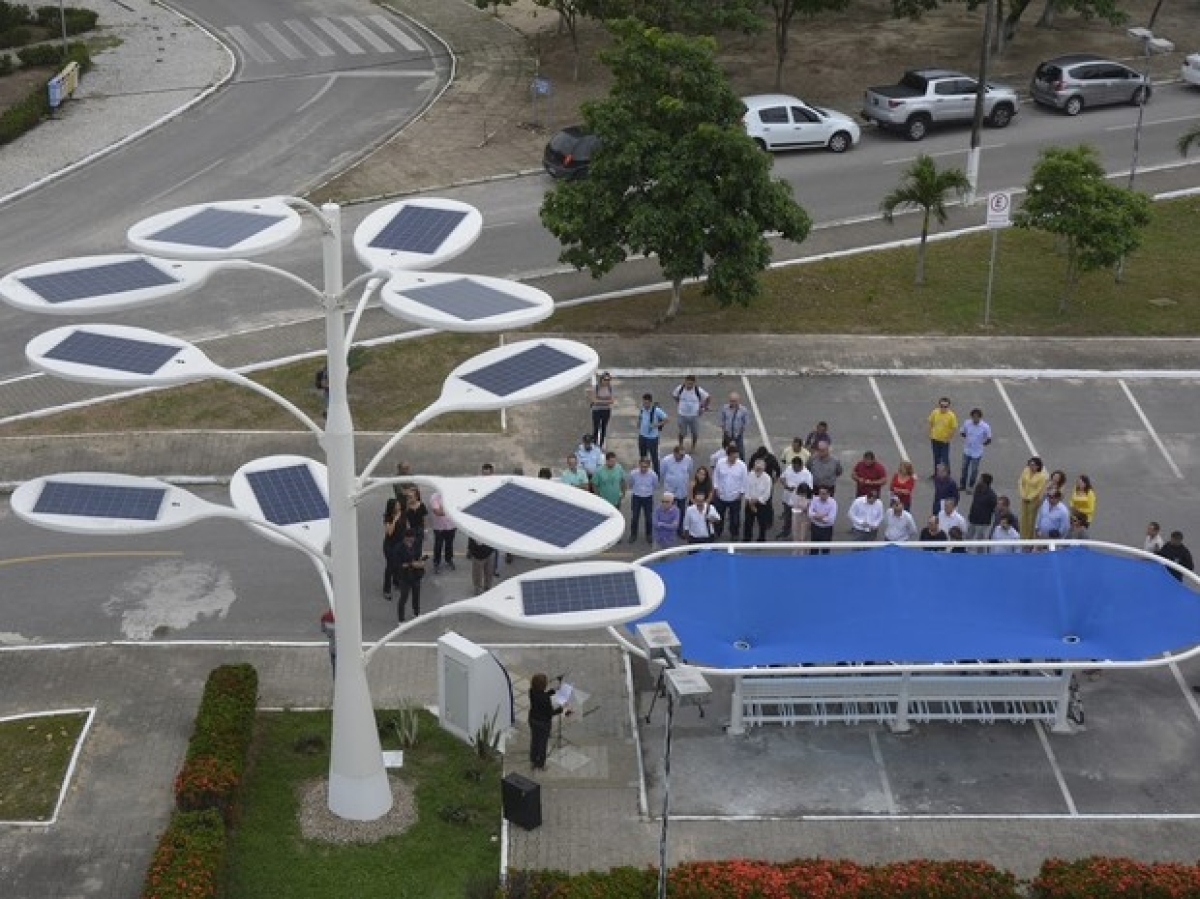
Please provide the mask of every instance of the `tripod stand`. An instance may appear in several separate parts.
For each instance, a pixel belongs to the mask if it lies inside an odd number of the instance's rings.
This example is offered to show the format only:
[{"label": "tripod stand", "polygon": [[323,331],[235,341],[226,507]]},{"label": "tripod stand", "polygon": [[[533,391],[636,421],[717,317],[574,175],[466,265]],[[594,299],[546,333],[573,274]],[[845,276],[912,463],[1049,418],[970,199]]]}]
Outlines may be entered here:
[{"label": "tripod stand", "polygon": [[[658,699],[666,694],[667,688],[666,678],[668,667],[664,665],[660,669],[654,690],[654,694],[650,705],[644,719],[645,723],[649,724]],[[697,707],[701,718],[705,718],[704,707],[698,704]]]}]

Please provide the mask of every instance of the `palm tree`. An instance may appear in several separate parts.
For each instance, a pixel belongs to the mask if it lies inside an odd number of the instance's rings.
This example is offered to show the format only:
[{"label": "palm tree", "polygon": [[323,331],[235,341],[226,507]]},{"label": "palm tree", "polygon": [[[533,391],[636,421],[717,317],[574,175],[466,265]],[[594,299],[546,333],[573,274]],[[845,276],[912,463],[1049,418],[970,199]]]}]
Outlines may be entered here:
[{"label": "palm tree", "polygon": [[920,287],[924,282],[924,262],[931,215],[935,216],[939,224],[944,224],[947,219],[946,194],[952,191],[961,200],[970,189],[969,179],[961,169],[953,168],[939,171],[933,159],[922,153],[906,171],[899,186],[885,197],[881,204],[882,216],[887,223],[892,224],[895,210],[901,207],[917,207],[923,211],[922,227],[918,251],[915,284]]},{"label": "palm tree", "polygon": [[1186,156],[1194,143],[1200,145],[1200,123],[1193,126],[1190,130],[1184,133],[1179,139],[1177,143],[1177,148],[1182,155]]}]

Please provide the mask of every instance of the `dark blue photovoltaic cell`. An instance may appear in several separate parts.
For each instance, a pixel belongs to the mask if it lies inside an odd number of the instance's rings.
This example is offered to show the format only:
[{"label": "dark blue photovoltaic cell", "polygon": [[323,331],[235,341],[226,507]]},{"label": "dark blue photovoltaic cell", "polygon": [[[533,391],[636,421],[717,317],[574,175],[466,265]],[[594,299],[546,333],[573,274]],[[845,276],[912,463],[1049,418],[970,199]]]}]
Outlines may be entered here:
[{"label": "dark blue photovoltaic cell", "polygon": [[44,354],[45,358],[146,375],[155,374],[181,351],[177,346],[77,330]]},{"label": "dark blue photovoltaic cell", "polygon": [[540,344],[527,350],[476,370],[458,376],[464,381],[498,396],[507,396],[580,366],[584,360],[544,344]]},{"label": "dark blue photovoltaic cell", "polygon": [[528,308],[536,304],[516,296],[466,278],[402,290],[403,297],[464,321],[476,321]]},{"label": "dark blue photovoltaic cell", "polygon": [[436,252],[466,216],[466,212],[410,204],[403,207],[380,231],[367,245],[373,248],[418,253],[429,255]]},{"label": "dark blue photovoltaic cell", "polygon": [[562,548],[569,546],[605,522],[606,516],[510,482],[464,508],[465,513],[531,538]]},{"label": "dark blue photovoltaic cell", "polygon": [[33,508],[34,513],[52,515],[153,521],[158,518],[162,502],[167,492],[164,488],[113,486],[94,484],[82,484],[47,480]]},{"label": "dark blue photovoltaic cell", "polygon": [[47,302],[54,304],[130,292],[142,289],[180,283],[174,277],[142,259],[135,259],[60,272],[17,278],[18,282]]},{"label": "dark blue photovoltaic cell", "polygon": [[226,209],[206,208],[151,235],[147,239],[188,246],[229,249],[283,220],[285,216]]},{"label": "dark blue photovoltaic cell", "polygon": [[281,526],[329,518],[328,504],[309,467],[303,464],[282,468],[248,473],[246,477],[267,520]]},{"label": "dark blue photovoltaic cell", "polygon": [[[726,667],[812,663],[950,662],[975,659],[1092,660],[1135,661],[1200,644],[1200,605],[1194,592],[1155,562],[1118,556],[1088,548],[1066,548],[1055,552],[984,554],[930,552],[885,546],[824,556],[780,556],[707,551],[651,564],[666,584],[666,599],[652,619],[668,621],[681,641],[685,657],[694,663]],[[955,585],[956,589],[931,589],[931,585]]]},{"label": "dark blue photovoltaic cell", "polygon": [[541,579],[521,582],[523,611],[526,617],[637,606],[640,602],[636,577],[633,572],[626,571],[575,577]]}]

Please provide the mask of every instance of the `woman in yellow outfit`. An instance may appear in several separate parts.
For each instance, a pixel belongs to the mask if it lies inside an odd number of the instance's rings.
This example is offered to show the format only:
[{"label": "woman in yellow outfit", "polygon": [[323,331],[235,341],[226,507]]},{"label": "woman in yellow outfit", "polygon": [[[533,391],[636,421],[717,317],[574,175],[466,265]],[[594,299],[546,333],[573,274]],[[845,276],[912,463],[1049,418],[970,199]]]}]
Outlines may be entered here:
[{"label": "woman in yellow outfit", "polygon": [[1090,526],[1094,521],[1096,502],[1096,495],[1088,475],[1080,475],[1076,481],[1069,500],[1070,509],[1083,515]]},{"label": "woman in yellow outfit", "polygon": [[1018,489],[1021,502],[1020,515],[1020,533],[1022,539],[1032,539],[1034,535],[1036,516],[1044,495],[1048,481],[1048,476],[1040,457],[1035,456],[1030,458],[1020,475],[1018,483]]}]

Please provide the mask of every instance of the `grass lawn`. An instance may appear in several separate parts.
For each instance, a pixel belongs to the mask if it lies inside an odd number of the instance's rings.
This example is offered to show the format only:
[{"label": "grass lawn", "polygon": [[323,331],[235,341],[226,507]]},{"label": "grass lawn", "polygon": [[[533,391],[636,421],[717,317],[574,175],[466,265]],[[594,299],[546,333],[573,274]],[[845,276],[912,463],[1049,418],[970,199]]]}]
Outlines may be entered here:
[{"label": "grass lawn", "polygon": [[[913,286],[916,248],[904,248],[776,269],[764,274],[764,295],[750,307],[722,308],[693,285],[686,288],[680,316],[666,325],[656,323],[669,302],[666,294],[654,293],[565,309],[531,330],[567,334],[823,334],[1113,336],[1200,336],[1200,256],[1197,245],[1200,197],[1155,203],[1143,247],[1128,260],[1122,284],[1108,270],[1085,275],[1068,310],[1059,313],[1058,303],[1065,279],[1065,261],[1049,235],[1012,228],[1001,233],[989,330],[981,327],[991,236],[981,233],[930,244],[923,288]],[[266,401],[226,384],[204,383],[0,427],[0,435],[104,432],[186,428],[266,430],[296,428],[290,417]],[[447,373],[467,358],[496,345],[496,337],[449,334],[354,351],[350,390],[356,425],[362,431],[391,432],[436,398]],[[308,361],[257,374],[255,378],[315,414],[320,410],[312,379],[318,365]],[[449,414],[432,421],[426,429],[459,432],[498,431],[498,414]],[[914,236],[918,226],[915,216],[901,216],[895,229],[897,238]]]},{"label": "grass lawn", "polygon": [[[240,817],[232,836],[227,864],[226,895],[240,899],[327,899],[332,896],[390,899],[463,896],[468,886],[488,879],[494,884],[499,864],[501,798],[499,762],[481,762],[472,749],[441,729],[432,716],[422,712],[418,745],[406,750],[400,776],[415,787],[418,820],[406,833],[371,844],[331,844],[303,839],[297,819],[298,787],[328,773],[329,712],[260,713],[257,738]],[[396,748],[395,735],[384,729],[384,748]],[[314,742],[322,749],[309,751]]]},{"label": "grass lawn", "polygon": [[16,719],[0,723],[0,821],[32,821],[47,820],[53,815],[67,768],[88,716],[86,712],[67,713]]}]

